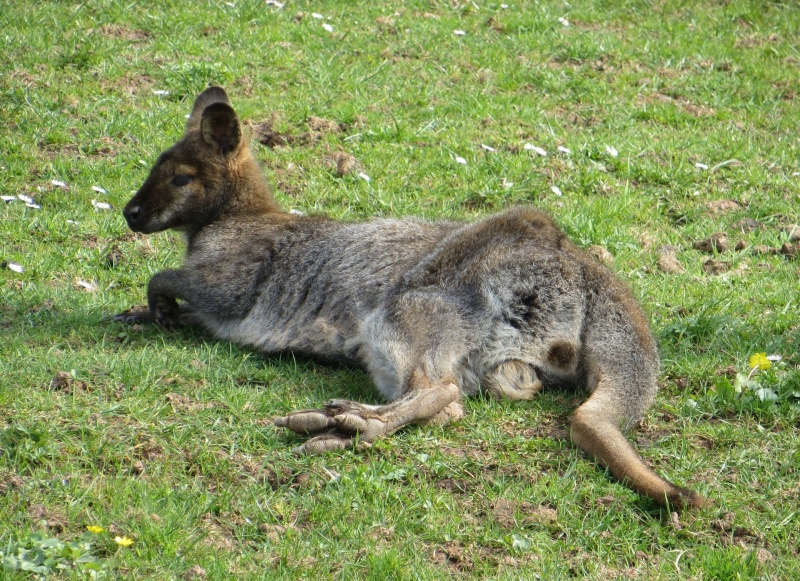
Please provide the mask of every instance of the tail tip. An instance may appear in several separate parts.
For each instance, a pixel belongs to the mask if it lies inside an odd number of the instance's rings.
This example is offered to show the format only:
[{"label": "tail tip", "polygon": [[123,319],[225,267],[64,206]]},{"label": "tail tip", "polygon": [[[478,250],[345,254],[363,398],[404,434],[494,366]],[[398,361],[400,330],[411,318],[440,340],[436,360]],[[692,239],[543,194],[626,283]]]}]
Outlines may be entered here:
[{"label": "tail tip", "polygon": [[677,492],[667,495],[665,499],[667,504],[672,508],[681,509],[697,509],[712,506],[714,501],[691,490],[680,488]]}]

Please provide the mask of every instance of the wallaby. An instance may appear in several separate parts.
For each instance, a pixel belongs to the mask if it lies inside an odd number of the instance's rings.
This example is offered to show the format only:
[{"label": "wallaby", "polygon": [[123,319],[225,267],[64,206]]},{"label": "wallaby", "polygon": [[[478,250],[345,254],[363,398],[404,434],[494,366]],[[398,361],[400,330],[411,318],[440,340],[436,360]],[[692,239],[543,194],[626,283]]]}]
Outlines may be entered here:
[{"label": "wallaby", "polygon": [[313,453],[363,446],[412,422],[440,424],[463,416],[462,398],[483,390],[498,398],[531,400],[544,386],[570,384],[587,389],[591,394],[571,417],[571,438],[578,447],[597,458],[618,480],[662,505],[697,508],[707,502],[702,496],[664,480],[646,465],[622,433],[641,418],[656,396],[659,358],[645,315],[627,288],[606,269],[574,245],[546,214],[520,206],[474,223],[379,219],[356,223],[284,212],[276,204],[223,88],[211,87],[197,97],[183,137],[160,156],[144,183],[122,212],[132,231],[150,233],[172,228],[184,232],[188,246],[183,268],[158,273],[148,282],[148,316],[167,330],[179,323],[202,325],[219,338],[247,345],[265,353],[287,352],[359,365],[366,369],[389,404],[376,406],[335,399],[319,409],[297,411],[275,420],[275,425],[311,437],[297,451]]}]

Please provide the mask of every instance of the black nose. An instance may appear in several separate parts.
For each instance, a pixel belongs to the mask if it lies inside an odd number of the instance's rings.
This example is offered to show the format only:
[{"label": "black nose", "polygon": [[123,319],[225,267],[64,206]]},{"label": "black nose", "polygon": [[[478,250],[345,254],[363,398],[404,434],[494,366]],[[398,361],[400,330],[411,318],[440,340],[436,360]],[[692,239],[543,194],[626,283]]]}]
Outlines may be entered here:
[{"label": "black nose", "polygon": [[136,205],[132,207],[126,207],[123,212],[123,214],[130,227],[137,225],[142,216],[141,206]]}]

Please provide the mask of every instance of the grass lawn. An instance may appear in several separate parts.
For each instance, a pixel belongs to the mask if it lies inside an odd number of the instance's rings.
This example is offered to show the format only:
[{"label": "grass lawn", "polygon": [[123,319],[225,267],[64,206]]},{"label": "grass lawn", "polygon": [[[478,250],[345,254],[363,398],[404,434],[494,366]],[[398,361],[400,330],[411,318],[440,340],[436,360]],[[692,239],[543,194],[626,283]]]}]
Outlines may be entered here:
[{"label": "grass lawn", "polygon": [[[639,0],[536,1],[272,2],[257,0],[182,2],[31,2],[0,0],[0,176],[0,496],[0,578],[261,579],[800,579],[800,307],[800,247],[789,227],[800,222],[800,14],[795,2]],[[284,208],[354,220],[377,216],[474,219],[521,202],[549,211],[579,245],[593,248],[633,288],[651,319],[663,360],[659,399],[630,439],[660,474],[714,499],[712,507],[678,514],[663,510],[615,481],[568,442],[567,417],[586,394],[550,391],[527,403],[468,400],[466,418],[443,428],[410,427],[364,451],[298,458],[289,451],[301,441],[272,427],[271,418],[336,397],[380,402],[365,373],[286,357],[269,358],[190,330],[171,332],[113,322],[108,316],[143,302],[147,281],[156,271],[180,265],[184,243],[178,234],[135,235],[119,213],[160,153],[180,136],[195,95],[211,83],[225,85]]]}]

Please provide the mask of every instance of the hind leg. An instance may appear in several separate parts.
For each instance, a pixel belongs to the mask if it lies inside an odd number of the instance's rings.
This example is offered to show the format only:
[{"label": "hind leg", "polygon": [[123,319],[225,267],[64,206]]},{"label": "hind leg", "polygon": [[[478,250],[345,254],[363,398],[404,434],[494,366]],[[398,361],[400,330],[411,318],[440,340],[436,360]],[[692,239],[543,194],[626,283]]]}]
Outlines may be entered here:
[{"label": "hind leg", "polygon": [[519,360],[512,359],[502,363],[484,377],[482,381],[482,387],[495,398],[499,400],[530,400],[542,390],[542,384],[538,377],[534,368]]},{"label": "hind leg", "polygon": [[404,395],[386,406],[374,406],[343,400],[333,400],[326,403],[324,408],[298,411],[276,419],[274,424],[300,434],[314,436],[294,451],[301,453],[320,453],[366,445],[381,437],[388,435],[408,424],[418,422],[439,424],[464,416],[460,401],[460,390],[454,381],[441,381],[434,383],[420,372],[413,373]]},{"label": "hind leg", "polygon": [[343,400],[328,402],[323,409],[296,412],[276,420],[275,424],[301,434],[314,436],[297,450],[303,452],[322,452],[347,448],[373,441],[411,423],[442,424],[463,416],[460,384],[462,376],[459,364],[472,347],[466,338],[474,335],[461,315],[464,309],[449,296],[439,291],[412,290],[398,295],[384,310],[377,311],[361,325],[361,356],[378,389],[392,403],[382,406],[371,406]]}]

